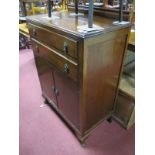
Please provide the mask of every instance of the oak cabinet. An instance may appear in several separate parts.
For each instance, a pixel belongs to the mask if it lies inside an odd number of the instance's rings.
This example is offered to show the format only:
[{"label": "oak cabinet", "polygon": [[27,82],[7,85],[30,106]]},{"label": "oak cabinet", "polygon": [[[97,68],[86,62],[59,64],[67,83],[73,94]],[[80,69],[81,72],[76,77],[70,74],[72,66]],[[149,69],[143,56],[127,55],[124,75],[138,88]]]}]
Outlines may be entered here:
[{"label": "oak cabinet", "polygon": [[55,19],[49,19],[45,17],[48,15],[39,15],[28,17],[27,20],[30,33],[35,60],[42,89],[43,97],[49,102],[59,115],[68,125],[72,130],[80,141],[83,142],[94,128],[104,120],[112,116],[115,104],[115,100],[118,90],[118,85],[121,73],[124,56],[126,50],[129,32],[130,30],[131,24],[120,25],[118,26],[112,24],[113,20],[101,17],[94,16],[94,24],[99,25],[103,29],[88,34],[79,32],[77,27],[87,24],[87,16],[78,17],[70,16],[70,12],[57,12],[53,15],[58,17]]},{"label": "oak cabinet", "polygon": [[[42,93],[44,97],[58,107],[61,111],[66,117],[71,119],[69,120],[79,128],[79,118],[78,120],[79,112],[79,93],[77,84],[72,80],[55,68],[54,67],[48,60],[46,57],[48,55],[44,54],[47,49],[44,48],[36,44],[32,41],[32,45],[34,53],[36,65],[37,67],[39,78],[42,90]],[[69,72],[69,68],[65,69],[65,65],[67,65],[68,64],[64,63],[64,72]]]}]

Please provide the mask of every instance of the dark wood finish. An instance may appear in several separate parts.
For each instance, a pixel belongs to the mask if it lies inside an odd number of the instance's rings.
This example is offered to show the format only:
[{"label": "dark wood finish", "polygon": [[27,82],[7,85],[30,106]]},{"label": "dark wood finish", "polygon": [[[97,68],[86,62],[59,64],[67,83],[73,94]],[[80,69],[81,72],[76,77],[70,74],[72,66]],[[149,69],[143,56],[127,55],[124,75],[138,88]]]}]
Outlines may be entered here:
[{"label": "dark wood finish", "polygon": [[[87,14],[83,16],[76,17],[70,16],[70,12],[62,11],[58,11],[60,12],[54,12],[54,15],[58,17],[60,17],[60,19],[54,19],[56,20],[44,18],[48,15],[39,15],[29,16],[27,20],[31,25],[35,25],[47,30],[51,31],[52,33],[56,33],[60,35],[62,35],[69,39],[72,39],[78,41],[76,42],[81,41],[85,38],[95,37],[97,35],[102,35],[111,31],[114,31],[119,30],[123,28],[127,28],[131,26],[131,24],[119,25],[118,26],[114,25],[113,24],[113,19],[104,18],[104,17],[95,16],[94,20],[93,21],[94,24],[100,26],[104,28],[102,31],[97,32],[96,31],[94,35],[93,33],[84,34],[78,31],[78,30],[77,26],[86,25],[88,24],[88,16]],[[56,43],[59,41],[55,40],[55,44]],[[43,39],[46,39],[47,41],[47,36]],[[48,35],[50,35],[49,33]],[[79,44],[78,46],[80,46]],[[60,45],[61,47],[61,44]],[[79,52],[78,53],[79,55]]]},{"label": "dark wood finish", "polygon": [[44,96],[49,98],[47,99],[55,103],[56,106],[57,104],[56,98],[54,93],[55,87],[54,83],[53,72],[49,64],[40,54],[39,47],[35,44],[36,43],[32,41],[32,46],[35,59],[35,60],[37,67],[39,77],[42,90],[43,97]]},{"label": "dark wood finish", "polygon": [[[55,33],[41,27],[33,25],[34,24],[29,24],[29,31],[31,36],[36,39],[42,42],[46,45],[50,47],[56,48],[56,49],[60,50],[63,54],[68,55],[74,58],[77,58],[77,46],[78,42],[76,40],[69,38],[66,37],[57,33]],[[47,37],[48,35],[48,39],[46,39]]]},{"label": "dark wood finish", "polygon": [[[120,70],[124,54],[123,53],[125,49],[125,44],[127,37],[127,35],[121,35],[125,33],[122,29],[122,31],[118,31],[109,33],[104,36],[101,36],[95,39],[91,38],[84,44],[86,45],[84,59],[86,63],[86,67],[85,74],[86,77],[83,82],[87,82],[85,84],[84,83],[85,87],[84,97],[86,101],[85,102],[89,105],[86,105],[87,117],[85,124],[85,129],[86,131],[92,127],[94,123],[95,124],[100,121],[100,119],[104,118],[113,110],[114,102],[116,94],[119,77]],[[93,52],[96,51],[98,52]]]},{"label": "dark wood finish", "polygon": [[[118,84],[121,72],[122,64],[126,47],[131,24],[122,25],[116,26],[112,25],[113,20],[103,18],[95,16],[94,19],[94,24],[98,25],[104,28],[102,31],[91,34],[85,34],[78,32],[77,27],[88,23],[87,16],[77,17],[70,16],[69,12],[59,12],[54,14],[61,18],[54,20],[48,20],[42,17],[46,15],[33,16],[28,18],[28,22],[30,31],[31,39],[39,51],[38,55],[49,63],[53,69],[52,73],[54,81],[54,85],[56,89],[55,94],[58,107],[54,107],[55,109],[73,130],[80,142],[83,142],[88,136],[91,131],[104,120],[110,117],[113,111],[118,88]],[[73,53],[77,55],[76,59],[70,56],[62,54],[62,43],[64,42],[64,38],[69,41],[69,45],[74,45],[75,49],[71,48]],[[32,25],[40,29],[37,32],[38,37],[34,36],[32,32]],[[53,106],[53,104],[47,97],[48,102]],[[55,37],[54,41],[50,39]]]},{"label": "dark wood finish", "polygon": [[72,80],[71,80],[66,76],[59,71],[55,70],[54,74],[55,80],[55,84],[58,90],[58,92],[57,99],[59,104],[59,108],[64,115],[79,129],[80,129],[80,123],[79,114],[80,110],[79,101],[79,89],[76,83]]},{"label": "dark wood finish", "polygon": [[[40,82],[42,90],[42,94],[48,102],[52,103],[52,104],[57,110],[58,106],[62,113],[62,115],[65,115],[65,119],[70,118],[70,120],[79,130],[79,118],[78,120],[79,113],[79,109],[78,111],[79,105],[79,94],[78,87],[74,81],[67,77],[67,75],[58,70],[54,68],[52,64],[47,61],[48,60],[47,57],[49,56],[44,54],[44,51],[48,50],[44,48],[43,48],[39,45],[36,42],[32,41],[32,46],[34,54],[36,64],[38,72]],[[66,86],[67,84],[67,88]]]},{"label": "dark wood finish", "polygon": [[[44,45],[38,41],[37,42],[34,38],[33,40],[33,44],[35,41],[35,48],[38,50],[36,50],[38,55],[44,58],[51,63],[51,65],[55,66],[55,67],[63,72],[69,77],[75,81],[77,81],[78,64],[75,62],[66,58],[58,52]],[[64,68],[67,67],[69,68]]]}]

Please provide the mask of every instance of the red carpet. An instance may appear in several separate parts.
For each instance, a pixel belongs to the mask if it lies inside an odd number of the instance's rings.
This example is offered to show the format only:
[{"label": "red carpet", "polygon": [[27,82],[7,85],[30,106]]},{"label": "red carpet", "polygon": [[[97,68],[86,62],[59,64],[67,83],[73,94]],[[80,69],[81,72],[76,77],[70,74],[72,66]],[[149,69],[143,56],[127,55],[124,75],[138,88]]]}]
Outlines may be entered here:
[{"label": "red carpet", "polygon": [[31,50],[21,50],[19,58],[20,58],[20,71],[19,69],[20,77],[20,110],[20,155],[134,155],[135,149],[135,143],[134,141],[135,135],[134,127],[130,128],[129,130],[125,130],[121,127],[114,121],[110,124],[106,121],[96,128],[89,137],[86,141],[86,146],[82,147],[74,136],[66,126],[52,110],[46,105],[43,107],[39,107],[43,103],[43,99],[41,96],[41,90],[33,57],[33,54]]}]

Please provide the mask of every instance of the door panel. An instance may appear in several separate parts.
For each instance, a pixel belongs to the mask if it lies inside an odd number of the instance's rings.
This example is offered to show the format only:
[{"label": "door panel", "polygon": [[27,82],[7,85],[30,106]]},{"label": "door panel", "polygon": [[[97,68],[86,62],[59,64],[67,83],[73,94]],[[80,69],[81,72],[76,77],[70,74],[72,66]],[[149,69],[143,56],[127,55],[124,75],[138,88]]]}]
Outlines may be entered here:
[{"label": "door panel", "polygon": [[70,121],[78,128],[79,128],[79,95],[78,87],[76,83],[72,80],[66,76],[62,73],[57,71],[54,71],[54,76],[56,88],[58,91],[57,95],[57,99],[60,111],[61,111],[66,118]]},{"label": "door panel", "polygon": [[52,100],[56,105],[57,101],[56,103],[56,97],[54,93],[55,88],[54,85],[53,73],[52,68],[48,65],[47,61],[42,58],[38,57],[36,59],[36,63],[38,71],[38,73],[39,77],[42,90],[43,96],[47,98],[50,102]]}]

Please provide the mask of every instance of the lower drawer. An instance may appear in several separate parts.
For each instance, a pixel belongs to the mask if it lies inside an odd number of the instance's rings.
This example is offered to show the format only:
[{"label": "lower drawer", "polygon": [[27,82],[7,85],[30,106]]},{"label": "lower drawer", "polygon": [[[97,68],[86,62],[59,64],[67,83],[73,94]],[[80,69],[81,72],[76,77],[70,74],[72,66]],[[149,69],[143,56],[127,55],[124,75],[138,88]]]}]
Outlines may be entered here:
[{"label": "lower drawer", "polygon": [[50,48],[34,39],[32,39],[31,42],[32,42],[32,46],[35,58],[36,57],[38,56],[43,58],[47,60],[50,64],[56,68],[61,71],[73,80],[76,81],[78,80],[78,64],[75,62],[62,55],[58,52]]}]

